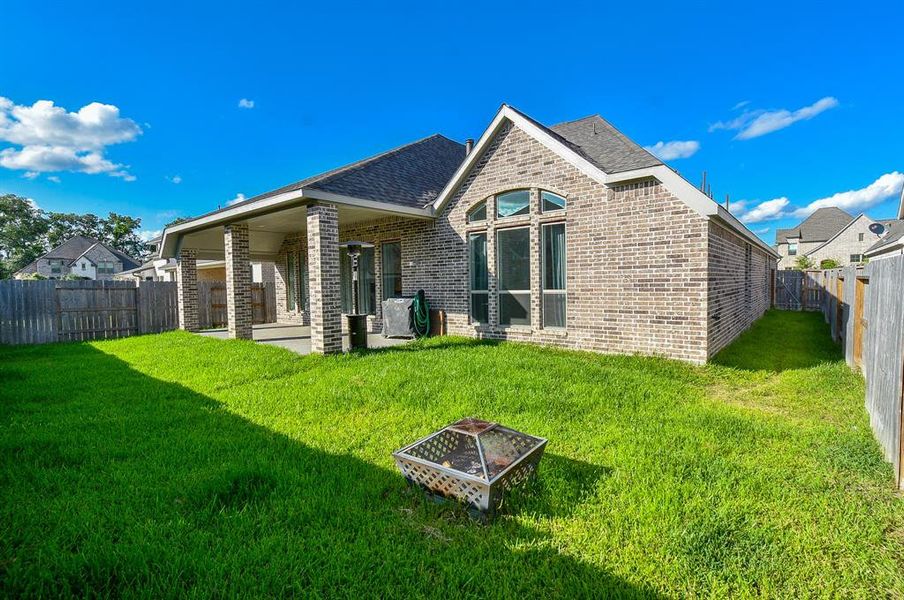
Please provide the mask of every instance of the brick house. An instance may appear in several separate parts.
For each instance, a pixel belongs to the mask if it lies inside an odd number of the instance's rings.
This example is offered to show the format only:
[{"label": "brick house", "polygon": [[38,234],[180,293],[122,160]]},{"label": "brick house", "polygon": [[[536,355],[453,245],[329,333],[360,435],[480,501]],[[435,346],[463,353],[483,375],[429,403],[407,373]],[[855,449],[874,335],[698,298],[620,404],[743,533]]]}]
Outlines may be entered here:
[{"label": "brick house", "polygon": [[225,260],[231,337],[252,337],[247,286],[251,259],[275,262],[279,322],[309,325],[314,352],[341,351],[342,314],[350,305],[348,263],[338,245],[344,240],[362,240],[375,245],[361,257],[360,307],[369,314],[373,332],[381,328],[380,300],[424,290],[431,307],[445,312],[448,333],[475,337],[523,341],[610,353],[641,353],[702,363],[747,328],[770,306],[772,276],[778,255],[722,207],[597,115],[548,127],[504,104],[477,143],[458,144],[439,134],[290,185],[166,229],[160,256],[177,258],[181,325],[188,330],[197,328],[197,261]]},{"label": "brick house", "polygon": [[[862,213],[854,217],[838,207],[825,207],[817,210],[796,227],[776,230],[776,249],[780,256],[779,269],[794,269],[799,256],[807,256],[816,268],[823,260],[832,259],[842,266],[862,262],[867,252],[880,241],[889,229],[898,227],[896,219],[876,221]],[[877,223],[883,226],[880,233],[876,233],[870,228]]]},{"label": "brick house", "polygon": [[138,267],[140,262],[122,252],[95,239],[83,236],[74,236],[13,274],[16,279],[27,279],[36,274],[48,279],[61,279],[69,275],[92,280],[112,280],[117,273]]}]

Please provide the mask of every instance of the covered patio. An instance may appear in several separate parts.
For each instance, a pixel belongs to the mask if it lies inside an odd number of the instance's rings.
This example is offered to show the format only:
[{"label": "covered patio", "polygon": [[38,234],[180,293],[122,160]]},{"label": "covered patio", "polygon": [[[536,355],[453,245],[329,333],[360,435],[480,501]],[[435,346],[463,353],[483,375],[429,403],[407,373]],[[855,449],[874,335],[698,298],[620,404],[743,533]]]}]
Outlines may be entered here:
[{"label": "covered patio", "polygon": [[[269,324],[257,324],[252,326],[252,340],[262,344],[281,347],[305,356],[312,352],[311,335],[311,327],[289,324],[271,323]],[[386,338],[379,334],[368,334],[368,348],[385,348],[405,344],[411,340],[398,338]],[[229,339],[229,332],[227,328],[202,330],[200,335],[220,339]],[[343,352],[348,350],[348,338],[343,336]]]}]

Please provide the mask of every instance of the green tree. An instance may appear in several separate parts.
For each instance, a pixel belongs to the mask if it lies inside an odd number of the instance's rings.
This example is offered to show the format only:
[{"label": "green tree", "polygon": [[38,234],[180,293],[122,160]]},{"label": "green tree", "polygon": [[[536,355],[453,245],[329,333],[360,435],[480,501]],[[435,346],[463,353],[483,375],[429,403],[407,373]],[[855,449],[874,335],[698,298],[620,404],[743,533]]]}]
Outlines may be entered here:
[{"label": "green tree", "polygon": [[834,269],[839,267],[840,263],[836,260],[831,258],[827,258],[822,260],[819,265],[819,269]]},{"label": "green tree", "polygon": [[102,221],[103,235],[102,239],[111,246],[135,258],[141,258],[147,254],[146,244],[139,238],[136,232],[140,227],[141,219],[118,214],[111,212],[106,219]]},{"label": "green tree", "polygon": [[47,225],[43,212],[27,199],[13,194],[0,195],[0,279],[10,278],[14,272],[30,263],[46,251],[45,240]]},{"label": "green tree", "polygon": [[798,256],[795,262],[795,269],[800,270],[805,270],[813,268],[814,265],[812,260],[806,256],[802,255]]}]

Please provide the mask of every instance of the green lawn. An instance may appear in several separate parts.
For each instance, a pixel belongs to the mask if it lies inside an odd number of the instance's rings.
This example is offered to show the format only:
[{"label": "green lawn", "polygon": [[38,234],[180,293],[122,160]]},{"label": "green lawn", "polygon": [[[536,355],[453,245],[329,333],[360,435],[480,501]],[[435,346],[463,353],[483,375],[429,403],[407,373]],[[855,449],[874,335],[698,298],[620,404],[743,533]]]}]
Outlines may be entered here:
[{"label": "green lawn", "polygon": [[[706,368],[651,358],[615,357],[453,338],[430,339],[397,349],[334,357],[304,357],[248,342],[224,342],[179,332],[96,343],[0,349],[0,595],[234,596],[285,595],[384,597],[488,595],[525,597],[738,595],[899,597],[904,595],[904,501],[893,490],[892,475],[871,435],[863,403],[864,381],[845,366],[820,315],[772,312]],[[395,471],[391,451],[466,414],[495,420],[550,440],[536,484],[510,501],[501,517],[487,527],[474,522],[458,507],[424,501]]]}]

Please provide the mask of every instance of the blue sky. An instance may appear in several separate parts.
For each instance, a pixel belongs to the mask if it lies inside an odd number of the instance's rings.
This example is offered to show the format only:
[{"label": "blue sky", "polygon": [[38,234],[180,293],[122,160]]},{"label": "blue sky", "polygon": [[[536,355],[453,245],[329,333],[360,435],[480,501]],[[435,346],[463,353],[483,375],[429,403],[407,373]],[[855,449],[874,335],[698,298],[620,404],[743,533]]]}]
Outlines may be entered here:
[{"label": "blue sky", "polygon": [[863,209],[874,218],[894,217],[904,170],[904,45],[900,40],[900,6],[881,2],[846,5],[644,3],[443,5],[422,2],[371,7],[337,3],[293,7],[264,3],[62,3],[5,2],[2,13],[5,51],[0,56],[0,156],[0,190],[30,197],[46,210],[105,213],[115,211],[141,217],[146,231],[157,230],[174,217],[198,215],[241,195],[249,196],[437,132],[457,140],[479,137],[501,103],[509,103],[548,125],[598,112],[637,142],[671,152],[669,163],[696,184],[705,168],[717,199],[729,192],[739,214],[770,244],[776,228],[793,224],[820,203],[842,201],[853,214]]}]

